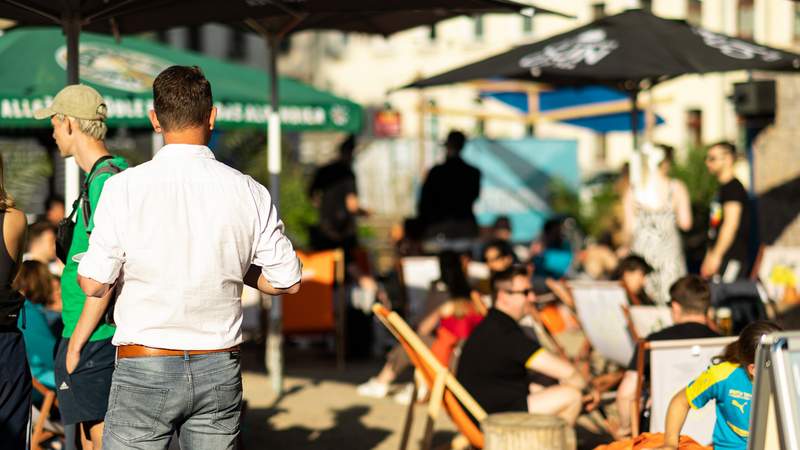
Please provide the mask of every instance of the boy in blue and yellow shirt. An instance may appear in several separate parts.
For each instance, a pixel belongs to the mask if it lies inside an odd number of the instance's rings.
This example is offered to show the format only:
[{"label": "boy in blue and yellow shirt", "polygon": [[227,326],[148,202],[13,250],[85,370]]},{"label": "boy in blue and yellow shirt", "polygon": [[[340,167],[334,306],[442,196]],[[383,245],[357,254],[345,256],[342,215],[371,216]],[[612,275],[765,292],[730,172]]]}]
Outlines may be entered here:
[{"label": "boy in blue and yellow shirt", "polygon": [[677,449],[679,436],[687,415],[690,408],[698,409],[703,407],[711,400],[716,401],[716,421],[713,434],[713,445],[715,450],[746,450],[749,433],[750,413],[752,398],[755,352],[762,335],[780,331],[780,327],[771,322],[757,321],[747,326],[742,332],[738,340],[728,345],[718,361],[688,385],[686,389],[679,392],[673,397],[667,413],[664,449]]}]

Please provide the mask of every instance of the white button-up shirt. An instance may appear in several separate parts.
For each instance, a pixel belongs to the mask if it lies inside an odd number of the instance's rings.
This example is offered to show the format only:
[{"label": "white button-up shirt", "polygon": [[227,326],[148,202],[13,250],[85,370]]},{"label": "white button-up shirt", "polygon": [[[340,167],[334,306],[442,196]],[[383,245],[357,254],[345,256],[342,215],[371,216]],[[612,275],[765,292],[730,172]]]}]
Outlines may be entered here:
[{"label": "white button-up shirt", "polygon": [[226,348],[240,343],[242,318],[241,297],[244,276],[251,263],[262,267],[263,276],[276,288],[287,288],[301,280],[301,266],[277,213],[267,189],[248,176],[215,160],[212,152],[204,145],[165,145],[152,160],[114,176],[107,181],[94,214],[94,229],[91,235],[89,249],[80,262],[78,272],[83,276],[108,285],[119,278],[114,318],[118,328],[112,342],[116,345],[136,344],[159,348],[186,350],[205,350]]}]

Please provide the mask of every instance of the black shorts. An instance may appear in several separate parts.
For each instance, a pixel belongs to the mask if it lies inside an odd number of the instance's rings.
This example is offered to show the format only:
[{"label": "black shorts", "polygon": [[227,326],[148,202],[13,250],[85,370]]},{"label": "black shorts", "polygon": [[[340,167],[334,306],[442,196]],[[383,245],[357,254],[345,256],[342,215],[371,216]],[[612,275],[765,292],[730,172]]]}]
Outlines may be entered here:
[{"label": "black shorts", "polygon": [[112,376],[115,366],[115,348],[112,344],[110,339],[91,342],[87,342],[81,352],[80,361],[72,374],[66,374],[66,355],[69,339],[61,339],[57,352],[55,362],[55,373],[56,389],[62,421],[66,425],[84,422],[103,421],[107,410]]},{"label": "black shorts", "polygon": [[30,370],[28,365],[25,347],[22,335],[18,330],[8,330],[2,329],[0,333],[0,447],[4,450],[23,450],[27,448],[27,440],[29,429],[29,419],[31,411],[31,394],[32,390]]}]

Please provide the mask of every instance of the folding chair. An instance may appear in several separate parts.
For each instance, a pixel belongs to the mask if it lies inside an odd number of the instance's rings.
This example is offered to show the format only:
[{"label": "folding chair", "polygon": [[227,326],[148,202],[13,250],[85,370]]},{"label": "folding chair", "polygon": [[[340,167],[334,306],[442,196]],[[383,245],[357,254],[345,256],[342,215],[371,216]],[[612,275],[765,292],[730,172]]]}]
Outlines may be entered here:
[{"label": "folding chair", "polygon": [[55,426],[49,426],[49,419],[53,406],[58,407],[58,404],[55,392],[46,387],[37,379],[33,377],[32,382],[33,388],[40,393],[41,393],[44,399],[42,403],[41,407],[38,411],[38,417],[34,417],[33,428],[31,438],[31,450],[42,450],[41,444],[46,441],[58,435],[63,435],[63,429],[60,433]]},{"label": "folding chair", "polygon": [[[484,444],[484,436],[480,429],[470,418],[470,414],[479,422],[483,421],[488,415],[483,409],[446,368],[441,365],[432,353],[417,335],[399,315],[390,311],[381,305],[376,304],[372,307],[375,314],[400,343],[430,389],[431,394],[428,403],[428,412],[422,448],[427,450],[431,448],[434,422],[443,406],[461,434],[465,436],[471,446],[481,449]],[[412,401],[407,411],[399,450],[404,450],[407,446],[413,418],[414,401]],[[411,399],[416,398],[416,386]]]}]

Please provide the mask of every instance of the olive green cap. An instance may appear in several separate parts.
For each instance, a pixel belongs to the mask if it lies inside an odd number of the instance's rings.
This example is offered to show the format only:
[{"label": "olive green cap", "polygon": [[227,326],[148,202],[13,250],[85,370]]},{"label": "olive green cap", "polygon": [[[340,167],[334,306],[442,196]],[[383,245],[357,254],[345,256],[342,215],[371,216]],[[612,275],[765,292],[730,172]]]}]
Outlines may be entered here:
[{"label": "olive green cap", "polygon": [[55,97],[51,105],[47,107],[34,111],[34,117],[39,120],[49,118],[56,114],[61,114],[79,119],[90,120],[98,120],[105,121],[107,113],[107,108],[103,97],[94,89],[86,85],[79,84],[68,86],[62,89]]}]

